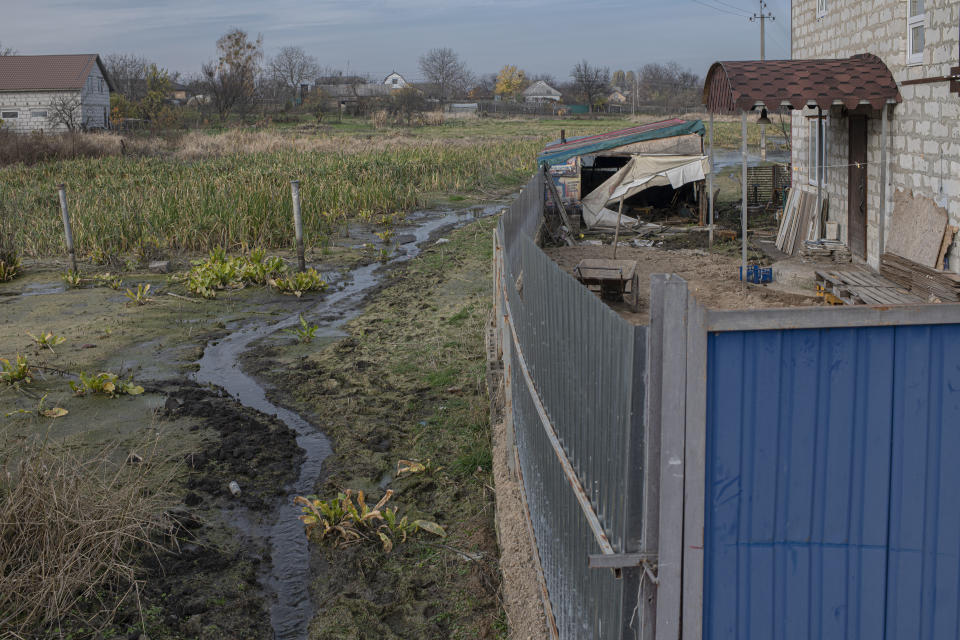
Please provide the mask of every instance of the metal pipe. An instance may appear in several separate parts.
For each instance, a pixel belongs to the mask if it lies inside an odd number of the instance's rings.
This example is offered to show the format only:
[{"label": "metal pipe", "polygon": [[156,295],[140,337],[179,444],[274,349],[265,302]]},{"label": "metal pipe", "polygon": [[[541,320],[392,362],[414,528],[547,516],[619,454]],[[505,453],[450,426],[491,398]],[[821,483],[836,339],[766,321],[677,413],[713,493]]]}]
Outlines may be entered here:
[{"label": "metal pipe", "polygon": [[708,246],[712,248],[714,236],[714,185],[713,181],[714,169],[714,115],[712,110],[709,115],[710,130],[709,133],[709,150],[710,172],[708,176],[709,200]]},{"label": "metal pipe", "polygon": [[65,184],[62,183],[57,185],[64,228],[66,246],[70,258],[72,270],[75,274],[78,271],[71,224],[68,209]]},{"label": "metal pipe", "polygon": [[613,247],[613,259],[616,260],[617,249],[618,243],[619,233],[622,216],[623,207],[624,203],[624,195],[622,195],[620,199],[618,211],[617,226],[615,231],[615,235]]},{"label": "metal pipe", "polygon": [[888,107],[885,103],[882,109],[881,124],[881,157],[880,176],[881,188],[880,207],[879,228],[878,251],[877,259],[879,264],[885,249],[885,232],[886,216],[887,194],[887,164],[888,130],[889,126],[888,119]]},{"label": "metal pipe", "polygon": [[747,175],[748,163],[747,140],[747,111],[742,111],[741,128],[742,141],[741,145],[742,157],[742,185],[741,222],[742,248],[741,275],[742,282],[746,282],[747,268],[747,234],[748,230],[747,193]]},{"label": "metal pipe", "polygon": [[292,180],[291,185],[295,231],[297,255],[298,259],[298,269],[301,273],[305,271],[305,261],[303,235],[303,228],[301,210],[300,189],[299,191],[300,184],[298,180]]},{"label": "metal pipe", "polygon": [[815,220],[816,226],[816,235],[819,239],[821,228],[821,219],[823,207],[823,196],[824,156],[823,115],[822,108],[818,106],[817,129],[817,198],[816,218]]}]

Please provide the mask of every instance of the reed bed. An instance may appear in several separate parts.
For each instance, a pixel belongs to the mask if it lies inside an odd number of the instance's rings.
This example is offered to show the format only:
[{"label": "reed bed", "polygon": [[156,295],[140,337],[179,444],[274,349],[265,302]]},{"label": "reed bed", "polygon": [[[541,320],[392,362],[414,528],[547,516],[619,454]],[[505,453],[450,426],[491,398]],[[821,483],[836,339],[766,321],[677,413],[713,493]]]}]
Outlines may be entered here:
[{"label": "reed bed", "polygon": [[40,257],[63,253],[62,230],[55,184],[66,183],[76,245],[81,255],[127,254],[147,245],[174,251],[208,251],[216,247],[285,247],[291,244],[292,209],[289,180],[300,179],[306,235],[317,243],[348,220],[407,211],[424,204],[428,193],[481,193],[521,184],[535,168],[534,160],[543,140],[513,139],[480,142],[414,141],[398,144],[383,140],[317,138],[300,142],[290,136],[196,136],[167,155],[113,156],[47,162],[29,166],[18,164],[0,169],[0,216],[11,221],[12,244],[25,256]]}]

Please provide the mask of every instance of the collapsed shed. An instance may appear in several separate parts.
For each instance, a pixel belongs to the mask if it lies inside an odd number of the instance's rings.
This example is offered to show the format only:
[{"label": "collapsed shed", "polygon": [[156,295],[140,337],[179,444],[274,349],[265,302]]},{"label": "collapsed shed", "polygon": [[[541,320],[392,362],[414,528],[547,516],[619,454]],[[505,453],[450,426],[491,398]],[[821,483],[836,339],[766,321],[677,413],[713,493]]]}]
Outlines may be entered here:
[{"label": "collapsed shed", "polygon": [[[630,198],[639,197],[641,205],[661,206],[676,201],[677,192],[684,190],[686,195],[699,204],[701,220],[705,209],[704,178],[710,171],[709,159],[703,154],[703,140],[706,130],[702,122],[697,120],[670,119],[597,135],[557,140],[547,145],[538,157],[538,165],[547,168],[563,205],[582,205],[584,225],[593,230],[614,230],[617,226],[618,213],[606,207]],[[624,216],[621,223],[629,227],[637,223],[636,219]]]}]

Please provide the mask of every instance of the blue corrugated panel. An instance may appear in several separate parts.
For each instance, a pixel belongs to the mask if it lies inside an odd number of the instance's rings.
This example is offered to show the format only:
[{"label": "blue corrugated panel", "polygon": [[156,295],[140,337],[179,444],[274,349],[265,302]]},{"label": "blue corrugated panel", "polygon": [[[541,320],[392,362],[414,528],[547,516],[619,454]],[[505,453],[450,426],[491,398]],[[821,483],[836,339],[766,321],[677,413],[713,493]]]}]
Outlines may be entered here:
[{"label": "blue corrugated panel", "polygon": [[704,637],[712,639],[771,638],[904,639],[957,638],[960,521],[960,327],[952,326],[743,332],[711,334],[709,348],[704,586]]}]

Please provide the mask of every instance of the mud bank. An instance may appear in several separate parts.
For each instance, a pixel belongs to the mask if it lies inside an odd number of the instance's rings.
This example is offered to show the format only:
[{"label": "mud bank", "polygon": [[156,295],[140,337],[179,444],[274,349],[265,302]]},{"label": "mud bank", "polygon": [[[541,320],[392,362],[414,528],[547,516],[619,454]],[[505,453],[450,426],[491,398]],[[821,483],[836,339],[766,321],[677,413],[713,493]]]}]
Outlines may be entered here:
[{"label": "mud bank", "polygon": [[[312,543],[310,550],[312,619],[309,638],[505,638],[506,625],[498,598],[500,583],[493,519],[490,432],[482,331],[489,304],[490,238],[494,220],[481,220],[448,235],[448,242],[431,245],[421,256],[390,272],[357,318],[347,323],[333,344],[310,348],[278,340],[267,340],[244,358],[244,368],[268,384],[270,400],[295,410],[329,436],[334,452],[311,483],[314,494],[327,499],[346,489],[364,490],[373,502],[391,488],[402,516],[434,520],[447,530],[446,539],[415,535],[386,554],[377,540],[366,541],[340,549]],[[396,475],[400,459],[424,461],[429,469],[423,473]]]}]

